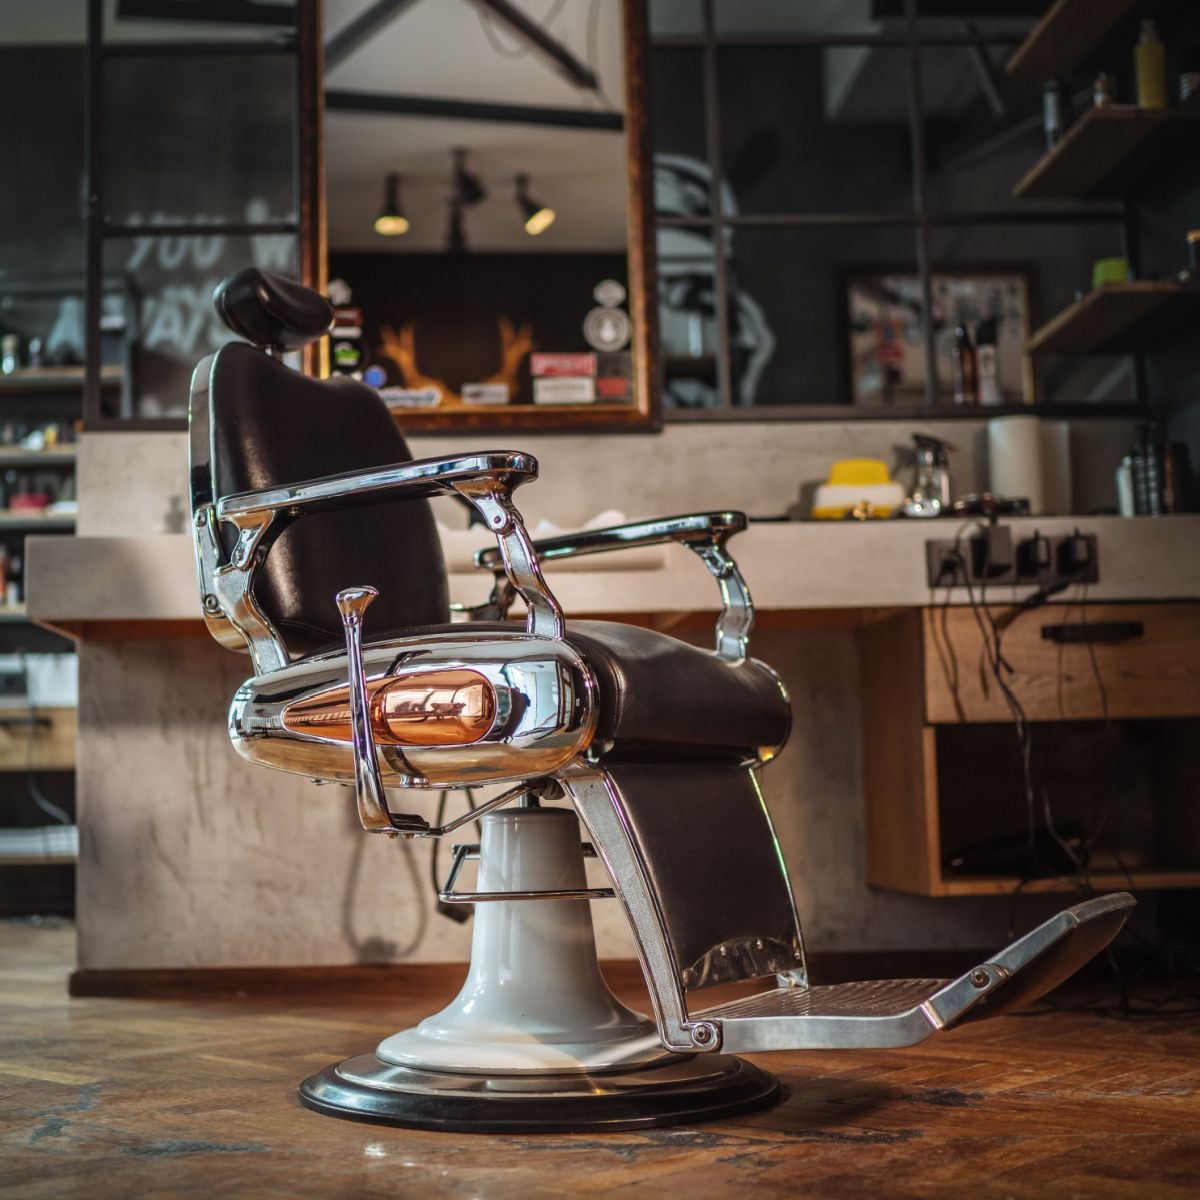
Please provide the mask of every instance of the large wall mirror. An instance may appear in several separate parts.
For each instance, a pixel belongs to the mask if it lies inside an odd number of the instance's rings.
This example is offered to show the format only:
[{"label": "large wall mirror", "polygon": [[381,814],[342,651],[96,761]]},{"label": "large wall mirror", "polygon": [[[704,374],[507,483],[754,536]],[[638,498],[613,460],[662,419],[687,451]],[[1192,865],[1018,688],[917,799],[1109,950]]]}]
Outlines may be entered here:
[{"label": "large wall mirror", "polygon": [[324,0],[325,162],[329,287],[339,313],[330,345],[331,369],[357,372],[381,391],[405,429],[543,428],[646,428],[656,424],[651,258],[643,220],[649,183],[641,57],[646,42],[643,0]]}]

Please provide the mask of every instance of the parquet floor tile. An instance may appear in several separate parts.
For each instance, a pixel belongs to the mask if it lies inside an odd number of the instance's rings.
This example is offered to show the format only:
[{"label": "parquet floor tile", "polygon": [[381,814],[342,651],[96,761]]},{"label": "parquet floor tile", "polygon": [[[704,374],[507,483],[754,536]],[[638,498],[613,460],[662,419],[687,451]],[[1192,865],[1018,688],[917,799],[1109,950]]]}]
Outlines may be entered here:
[{"label": "parquet floor tile", "polygon": [[952,1032],[913,1050],[772,1055],[758,1060],[781,1078],[788,1094],[778,1107],[724,1123],[639,1133],[486,1137],[388,1129],[332,1120],[301,1109],[293,1091],[298,1080],[336,1059],[359,1052],[448,999],[457,983],[453,970],[416,968],[409,994],[196,996],[170,999],[67,999],[63,985],[72,955],[70,931],[0,924],[0,1196],[32,1200],[275,1198],[473,1197],[483,1200],[558,1200],[563,1196],[694,1200],[733,1195],[859,1200],[863,1197],[1082,1200],[1191,1200],[1200,1195],[1200,1021],[1127,1022],[1080,1014],[1002,1018]]}]

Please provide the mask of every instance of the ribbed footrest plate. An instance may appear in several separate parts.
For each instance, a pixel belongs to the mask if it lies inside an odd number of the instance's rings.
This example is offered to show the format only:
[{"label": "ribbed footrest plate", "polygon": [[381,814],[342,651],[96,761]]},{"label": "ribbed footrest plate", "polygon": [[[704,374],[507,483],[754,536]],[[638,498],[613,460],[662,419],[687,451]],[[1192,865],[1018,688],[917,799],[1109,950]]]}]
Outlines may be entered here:
[{"label": "ribbed footrest plate", "polygon": [[1091,899],[1058,914],[982,964],[953,981],[923,979],[872,981],[817,987],[783,987],[696,1013],[694,1019],[712,1022],[720,1027],[722,1048],[735,1053],[791,1049],[882,1048],[913,1045],[934,1032],[973,1018],[993,1016],[1033,1001],[1072,974],[1115,936],[1136,902],[1126,892]]},{"label": "ribbed footrest plate", "polygon": [[764,1017],[885,1017],[901,1014],[922,1003],[944,986],[946,981],[931,979],[900,979],[875,981],[859,981],[838,985],[810,987],[782,987],[705,1010],[704,1018],[723,1020]]}]

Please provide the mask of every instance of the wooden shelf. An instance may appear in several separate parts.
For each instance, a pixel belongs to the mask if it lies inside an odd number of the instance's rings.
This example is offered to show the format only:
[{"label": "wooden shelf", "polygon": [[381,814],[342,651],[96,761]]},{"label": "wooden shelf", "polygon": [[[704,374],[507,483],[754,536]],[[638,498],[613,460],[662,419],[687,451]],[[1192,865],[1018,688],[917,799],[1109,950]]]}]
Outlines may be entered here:
[{"label": "wooden shelf", "polygon": [[0,509],[0,529],[26,528],[47,529],[69,529],[75,526],[77,519],[76,514],[50,513],[40,510],[22,510]]},{"label": "wooden shelf", "polygon": [[1010,74],[1021,74],[1043,78],[1067,74],[1087,56],[1134,6],[1135,0],[1056,0],[1009,59],[1005,70]]},{"label": "wooden shelf", "polygon": [[1044,639],[1036,619],[1008,626],[1003,653],[1013,668],[1011,687],[1030,721],[1038,724],[1037,744],[1052,747],[1034,755],[1040,782],[1060,800],[1054,820],[1077,823],[1088,833],[1096,816],[1095,797],[1106,768],[1101,755],[1084,754],[1083,747],[1094,747],[1098,722],[1137,723],[1139,744],[1149,747],[1139,764],[1139,787],[1130,787],[1128,805],[1146,805],[1145,816],[1134,821],[1124,801],[1109,832],[1124,820],[1133,841],[1116,843],[1131,866],[1127,872],[1103,842],[1094,868],[1073,876],[1022,879],[1017,875],[966,875],[945,869],[947,850],[1024,833],[1023,784],[1008,706],[974,669],[983,656],[983,638],[972,613],[966,607],[901,611],[858,630],[863,668],[863,727],[868,879],[871,886],[927,897],[954,897],[1142,889],[1200,888],[1200,827],[1194,819],[1195,780],[1200,777],[1200,676],[1193,668],[1200,641],[1200,603],[1093,605],[1088,621],[1137,619],[1143,626],[1142,636],[1123,643],[1059,646]]},{"label": "wooden shelf", "polygon": [[[1075,893],[1079,891],[1081,880],[1072,877],[1036,879],[1023,883],[1016,877],[992,876],[943,876],[934,886],[934,895],[951,897],[1011,895],[1015,894]],[[1200,869],[1158,868],[1147,867],[1125,872],[1109,870],[1083,873],[1082,878],[1091,889],[1098,892],[1129,890],[1157,890],[1200,887]]]},{"label": "wooden shelf", "polygon": [[[37,368],[23,368],[11,373],[0,375],[0,393],[13,392],[23,393],[65,391],[84,387],[84,368],[80,366],[69,367]],[[116,386],[124,381],[124,369],[119,366],[101,367],[100,380],[103,387]]]},{"label": "wooden shelf", "polygon": [[75,444],[58,445],[52,449],[38,451],[26,450],[16,446],[0,446],[0,466],[11,467],[73,466],[77,457]]},{"label": "wooden shelf", "polygon": [[1115,105],[1103,108],[1091,108],[1074,122],[1063,138],[1026,173],[1012,190],[1017,199],[1113,200],[1151,189],[1166,170],[1177,176],[1181,165],[1200,152],[1200,108],[1154,110]]},{"label": "wooden shelf", "polygon": [[1125,283],[1107,284],[1092,291],[1047,322],[1029,338],[1026,349],[1029,354],[1120,354],[1142,351],[1194,333],[1200,314],[1200,284],[1183,284],[1166,281],[1130,281]]}]

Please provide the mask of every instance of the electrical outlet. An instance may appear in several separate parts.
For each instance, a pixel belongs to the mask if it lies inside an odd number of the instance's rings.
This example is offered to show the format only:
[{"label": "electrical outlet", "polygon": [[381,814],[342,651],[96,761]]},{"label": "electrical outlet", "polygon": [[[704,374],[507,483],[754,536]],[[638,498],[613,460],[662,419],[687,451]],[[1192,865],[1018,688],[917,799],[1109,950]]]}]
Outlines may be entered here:
[{"label": "electrical outlet", "polygon": [[1036,532],[1013,545],[1011,527],[997,524],[956,541],[948,539],[932,539],[925,542],[928,585],[932,588],[951,586],[1025,584],[1043,586],[1054,582],[1090,583],[1099,581],[1097,536],[1076,531],[1068,535],[1046,536]]}]

